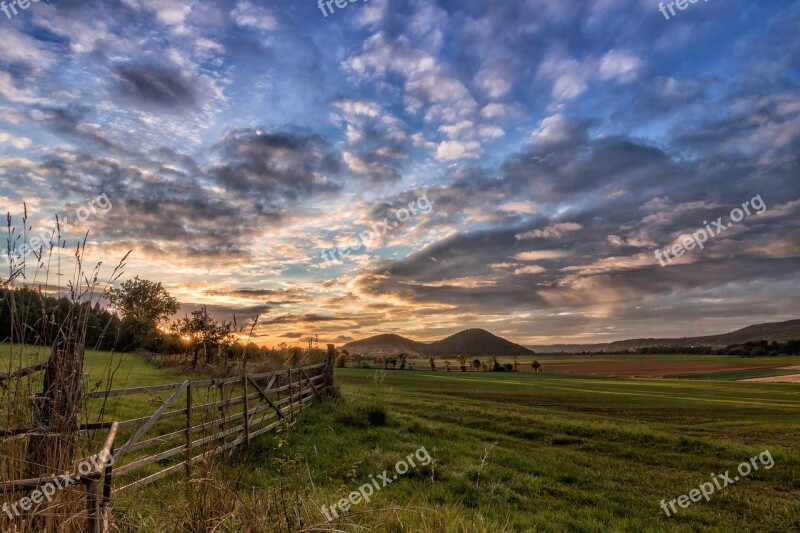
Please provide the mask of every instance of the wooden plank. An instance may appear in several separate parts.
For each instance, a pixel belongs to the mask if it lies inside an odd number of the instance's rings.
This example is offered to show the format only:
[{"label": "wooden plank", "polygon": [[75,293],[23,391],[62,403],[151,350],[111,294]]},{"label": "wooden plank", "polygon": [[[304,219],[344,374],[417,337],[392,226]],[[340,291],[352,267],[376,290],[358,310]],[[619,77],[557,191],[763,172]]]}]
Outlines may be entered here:
[{"label": "wooden plank", "polygon": [[[123,446],[114,456],[115,463],[120,461],[127,452],[130,447],[135,443],[159,420],[166,410],[189,385],[190,381],[186,380],[173,393],[157,410],[148,420]],[[177,412],[182,414],[183,410]]]},{"label": "wooden plank", "polygon": [[301,369],[300,371],[301,373],[311,385],[314,391],[315,395],[317,395],[318,397],[319,394],[316,387],[305,372],[305,371]]},{"label": "wooden plank", "polygon": [[161,479],[185,467],[185,461],[175,464],[161,471],[131,483],[130,484],[113,490],[112,495],[132,488],[144,486]]},{"label": "wooden plank", "polygon": [[156,437],[138,442],[133,445],[129,448],[128,453],[142,450],[155,445],[164,444],[182,437],[185,438],[186,433],[186,429],[182,429],[168,434],[156,436]]},{"label": "wooden plank", "polygon": [[281,419],[285,416],[281,413],[279,409],[265,391],[256,383],[251,380],[251,383],[261,395],[273,408],[278,414]]},{"label": "wooden plank", "polygon": [[173,383],[175,384],[170,384],[142,387],[104,391],[97,391],[86,394],[87,399],[92,399],[116,397],[164,391],[173,390],[182,384],[179,383]]},{"label": "wooden plank", "polygon": [[[114,422],[107,436],[103,447],[97,457],[97,464],[95,470],[87,474],[81,476],[82,481],[87,479],[96,480],[100,479],[103,475],[106,465],[111,460],[111,450],[113,446],[120,423]],[[97,488],[95,487],[95,493]]]},{"label": "wooden plank", "polygon": [[[151,416],[128,420],[119,422],[119,429],[126,429],[137,426],[143,423],[145,423],[152,418],[152,414]],[[172,418],[185,416],[185,409],[178,409],[180,410],[175,410],[164,413],[159,417],[159,420],[164,420]]]},{"label": "wooden plank", "polygon": [[181,444],[183,445],[150,456],[139,459],[121,467],[117,467],[116,473],[119,477],[161,460],[166,459],[187,451],[187,444]]}]

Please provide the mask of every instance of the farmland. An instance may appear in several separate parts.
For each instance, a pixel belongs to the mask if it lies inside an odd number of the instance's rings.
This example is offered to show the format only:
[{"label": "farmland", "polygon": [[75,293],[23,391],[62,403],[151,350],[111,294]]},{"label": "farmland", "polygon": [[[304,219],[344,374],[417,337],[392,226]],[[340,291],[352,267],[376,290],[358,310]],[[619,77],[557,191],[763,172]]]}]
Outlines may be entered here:
[{"label": "farmland", "polygon": [[[691,379],[648,379],[552,373],[555,361],[542,357],[545,373],[424,372],[336,369],[342,397],[310,408],[287,433],[263,437],[231,457],[223,468],[210,473],[217,496],[199,498],[192,487],[205,494],[209,489],[202,480],[187,485],[179,476],[121,496],[114,501],[116,522],[122,531],[174,531],[214,525],[220,530],[277,531],[292,523],[293,530],[382,531],[727,531],[732,530],[789,531],[800,527],[800,387],[792,384],[747,383],[727,380],[729,372],[739,378],[790,364],[795,358],[777,358],[761,368],[693,375]],[[328,524],[319,507],[335,502],[423,446],[435,462],[411,471],[335,522]],[[774,457],[774,468],[761,470],[668,518],[659,503],[673,499],[766,450]],[[175,382],[177,377],[134,355],[114,356],[115,388]],[[109,354],[88,351],[85,370],[97,380],[109,369]],[[741,364],[742,359],[681,356],[675,359],[675,369],[692,362]],[[155,404],[110,405],[111,416],[133,416]],[[365,414],[377,405],[388,414],[385,424],[370,424]],[[575,357],[561,364],[580,366],[586,361]],[[663,358],[651,356],[650,363],[664,365]],[[159,503],[170,499],[169,509]]]},{"label": "farmland", "polygon": [[[309,409],[284,440],[267,437],[235,456],[219,483],[231,483],[247,508],[261,509],[265,517],[277,511],[277,501],[287,499],[303,527],[353,531],[721,531],[733,530],[788,531],[800,526],[800,390],[796,385],[667,379],[638,379],[520,373],[411,372],[337,369],[337,378],[344,397]],[[118,501],[119,519],[131,529],[158,530],[148,523],[168,524],[177,530],[192,520],[189,503],[181,500],[168,511],[155,503],[180,492],[178,480],[152,486]],[[336,501],[424,445],[436,462],[401,478],[333,524],[327,524],[319,507]],[[658,503],[663,499],[670,500],[767,449],[775,460],[774,468],[764,469],[667,519]],[[365,406],[382,404],[388,413],[387,424],[373,427],[362,418]],[[219,519],[230,530],[237,528],[235,514]],[[278,498],[277,486],[289,491]]]}]

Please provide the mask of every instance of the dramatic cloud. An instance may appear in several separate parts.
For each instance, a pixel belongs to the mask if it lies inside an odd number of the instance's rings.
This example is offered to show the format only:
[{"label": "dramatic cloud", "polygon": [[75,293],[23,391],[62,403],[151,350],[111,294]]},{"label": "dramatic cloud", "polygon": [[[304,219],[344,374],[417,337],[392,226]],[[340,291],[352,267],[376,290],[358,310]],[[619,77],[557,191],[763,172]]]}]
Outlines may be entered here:
[{"label": "dramatic cloud", "polygon": [[[166,2],[161,0],[40,3],[0,28],[0,197],[13,217],[27,204],[29,223],[41,229],[102,193],[114,204],[64,233],[71,247],[88,231],[91,258],[109,263],[133,249],[126,273],[162,281],[190,311],[206,304],[220,318],[261,316],[258,342],[300,342],[319,333],[321,343],[340,343],[380,332],[396,332],[423,339],[437,338],[467,327],[485,327],[523,343],[592,342],[628,337],[706,334],[758,322],[797,318],[795,296],[800,278],[800,91],[797,86],[800,7],[793,1],[712,3],[667,23],[655,4],[637,1],[541,0],[502,3],[369,0],[345,15],[324,18],[315,5],[289,1]],[[655,256],[758,195],[766,207],[663,268]],[[424,195],[431,203],[424,212],[413,204]],[[336,247],[346,254],[323,260]]]}]

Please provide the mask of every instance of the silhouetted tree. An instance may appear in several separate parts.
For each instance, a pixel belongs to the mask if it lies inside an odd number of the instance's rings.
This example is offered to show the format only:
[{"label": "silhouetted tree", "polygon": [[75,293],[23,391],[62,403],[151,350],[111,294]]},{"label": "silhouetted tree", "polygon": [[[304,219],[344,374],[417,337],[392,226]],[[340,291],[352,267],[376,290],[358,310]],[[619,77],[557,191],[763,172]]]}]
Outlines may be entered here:
[{"label": "silhouetted tree", "polygon": [[124,326],[131,331],[136,343],[137,347],[149,347],[158,336],[158,325],[163,321],[168,319],[178,311],[180,307],[176,299],[171,296],[160,283],[156,283],[137,277],[126,281],[118,288],[114,288],[109,291],[109,301],[121,316]]}]

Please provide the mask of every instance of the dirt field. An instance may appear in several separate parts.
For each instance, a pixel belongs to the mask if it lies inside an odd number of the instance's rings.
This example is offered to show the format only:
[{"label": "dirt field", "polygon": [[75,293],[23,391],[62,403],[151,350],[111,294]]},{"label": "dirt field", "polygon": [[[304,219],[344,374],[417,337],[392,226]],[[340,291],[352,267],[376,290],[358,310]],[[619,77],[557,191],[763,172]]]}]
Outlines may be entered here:
[{"label": "dirt field", "polygon": [[[542,370],[546,373],[557,373],[601,376],[650,377],[673,376],[687,374],[695,374],[769,368],[771,366],[762,364],[702,362],[698,361],[680,361],[670,362],[634,361],[629,362],[609,361],[604,362],[596,361],[581,361],[579,362],[550,362],[542,365]],[[525,371],[530,371],[526,367]]]}]

